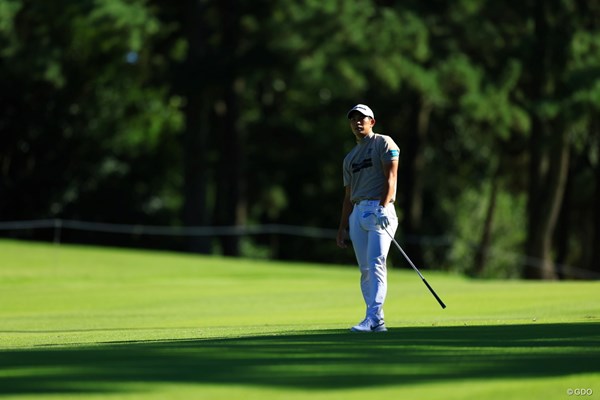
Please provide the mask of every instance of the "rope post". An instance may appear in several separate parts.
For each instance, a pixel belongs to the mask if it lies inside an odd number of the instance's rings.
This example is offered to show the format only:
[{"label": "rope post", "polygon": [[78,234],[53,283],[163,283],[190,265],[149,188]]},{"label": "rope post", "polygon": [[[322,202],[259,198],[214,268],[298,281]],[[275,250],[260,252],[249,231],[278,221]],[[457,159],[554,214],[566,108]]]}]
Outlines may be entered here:
[{"label": "rope post", "polygon": [[62,221],[59,219],[54,219],[54,234],[53,243],[56,245],[60,245],[61,235]]}]

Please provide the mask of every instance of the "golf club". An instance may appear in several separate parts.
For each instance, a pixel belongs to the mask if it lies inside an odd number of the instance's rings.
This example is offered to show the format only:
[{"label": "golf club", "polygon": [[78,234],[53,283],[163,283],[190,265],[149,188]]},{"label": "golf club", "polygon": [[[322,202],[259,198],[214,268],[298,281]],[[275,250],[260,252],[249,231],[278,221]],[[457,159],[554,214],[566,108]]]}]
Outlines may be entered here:
[{"label": "golf club", "polygon": [[393,242],[399,250],[415,271],[420,277],[424,283],[443,309],[447,308],[446,306],[426,280],[411,260],[388,230],[384,228],[384,229],[388,234],[391,238]]}]

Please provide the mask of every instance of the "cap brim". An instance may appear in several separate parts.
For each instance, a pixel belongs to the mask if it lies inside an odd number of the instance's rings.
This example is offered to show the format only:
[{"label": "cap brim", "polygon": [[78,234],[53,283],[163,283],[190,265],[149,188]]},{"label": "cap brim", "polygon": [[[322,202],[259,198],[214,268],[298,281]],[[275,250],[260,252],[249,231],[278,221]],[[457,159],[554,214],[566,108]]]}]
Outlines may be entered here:
[{"label": "cap brim", "polygon": [[351,109],[347,114],[347,118],[349,119],[351,115],[351,114],[355,112],[360,114],[366,117],[368,117],[372,118],[372,116],[368,115],[357,109]]}]

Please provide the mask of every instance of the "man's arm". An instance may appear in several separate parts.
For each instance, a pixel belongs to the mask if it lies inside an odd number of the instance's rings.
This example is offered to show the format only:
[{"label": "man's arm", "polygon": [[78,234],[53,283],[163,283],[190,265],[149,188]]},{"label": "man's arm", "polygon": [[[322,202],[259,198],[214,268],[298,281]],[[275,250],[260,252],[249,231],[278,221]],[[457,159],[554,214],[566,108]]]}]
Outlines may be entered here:
[{"label": "man's arm", "polygon": [[386,179],[385,185],[381,196],[380,205],[384,206],[388,205],[393,198],[396,191],[397,180],[398,164],[399,164],[398,160],[394,160],[383,164],[383,172]]},{"label": "man's arm", "polygon": [[347,248],[346,239],[346,234],[349,224],[349,217],[352,211],[353,206],[350,199],[351,189],[350,185],[345,187],[345,194],[342,206],[341,217],[336,240],[338,247],[343,248]]}]

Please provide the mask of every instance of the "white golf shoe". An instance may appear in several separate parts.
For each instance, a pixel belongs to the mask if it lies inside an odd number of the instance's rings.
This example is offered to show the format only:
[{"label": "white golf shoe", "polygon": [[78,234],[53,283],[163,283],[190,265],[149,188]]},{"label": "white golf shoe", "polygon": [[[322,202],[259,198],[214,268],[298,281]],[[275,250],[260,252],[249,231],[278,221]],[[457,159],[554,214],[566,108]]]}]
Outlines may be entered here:
[{"label": "white golf shoe", "polygon": [[383,319],[378,321],[374,321],[368,317],[363,320],[363,321],[356,325],[351,328],[351,332],[383,332],[387,331],[385,324]]}]

